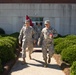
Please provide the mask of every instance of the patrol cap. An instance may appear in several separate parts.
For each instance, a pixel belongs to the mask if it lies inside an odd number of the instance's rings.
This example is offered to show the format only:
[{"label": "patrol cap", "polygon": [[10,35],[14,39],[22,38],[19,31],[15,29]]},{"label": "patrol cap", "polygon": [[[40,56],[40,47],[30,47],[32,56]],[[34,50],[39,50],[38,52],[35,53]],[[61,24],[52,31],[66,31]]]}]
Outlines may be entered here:
[{"label": "patrol cap", "polygon": [[28,22],[30,22],[30,19],[26,20],[25,19],[25,24]]},{"label": "patrol cap", "polygon": [[50,23],[50,20],[46,20],[44,23],[46,26],[46,24]]}]

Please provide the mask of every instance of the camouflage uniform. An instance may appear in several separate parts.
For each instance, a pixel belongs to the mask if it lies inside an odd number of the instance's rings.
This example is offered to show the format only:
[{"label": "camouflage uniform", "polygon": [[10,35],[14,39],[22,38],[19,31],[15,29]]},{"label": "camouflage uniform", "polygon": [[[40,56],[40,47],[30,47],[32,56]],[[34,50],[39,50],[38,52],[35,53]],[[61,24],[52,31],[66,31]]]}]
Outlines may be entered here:
[{"label": "camouflage uniform", "polygon": [[[32,27],[30,25],[27,29],[26,26],[23,26],[23,27],[20,32],[19,39],[20,43],[22,40],[22,57],[25,58],[26,56],[26,52],[25,51],[26,47],[28,47],[29,53],[30,56],[33,50],[33,40],[35,39],[35,33]],[[34,36],[34,39],[33,38]]]},{"label": "camouflage uniform", "polygon": [[[44,60],[47,60],[47,48],[49,52],[49,56],[52,57],[53,53],[54,53],[54,43],[53,43],[53,37],[56,37],[57,36],[57,32],[56,32],[57,31],[50,27],[48,30],[46,27],[42,29],[41,34],[39,39],[38,42],[40,43],[42,41],[42,52],[43,52],[43,58],[44,58]],[[51,39],[50,35],[52,34],[53,36]],[[43,41],[42,40],[43,40]]]},{"label": "camouflage uniform", "polygon": [[38,39],[39,38],[41,33],[42,27],[43,26],[38,26],[37,24],[36,29]]}]

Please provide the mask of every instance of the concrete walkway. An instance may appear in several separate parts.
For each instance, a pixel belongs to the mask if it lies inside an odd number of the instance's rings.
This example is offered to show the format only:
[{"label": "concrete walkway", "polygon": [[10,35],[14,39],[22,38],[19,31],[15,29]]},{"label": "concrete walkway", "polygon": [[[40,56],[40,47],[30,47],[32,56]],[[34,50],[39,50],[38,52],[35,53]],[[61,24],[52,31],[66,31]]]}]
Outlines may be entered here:
[{"label": "concrete walkway", "polygon": [[[11,71],[9,75],[65,75],[64,73],[57,64],[54,58],[53,57],[50,64],[48,64],[48,67],[46,68],[43,67],[43,59],[42,59],[42,53],[41,52],[34,52],[32,53],[32,57],[34,59],[31,60],[28,58],[28,52],[27,52],[27,57],[26,57],[27,64],[23,65],[21,64],[22,59],[21,56],[19,58],[15,65],[13,66],[13,68],[11,69]],[[37,50],[38,49],[38,50],[41,50],[41,48],[35,48],[34,50]],[[20,55],[21,55],[21,54]]]}]

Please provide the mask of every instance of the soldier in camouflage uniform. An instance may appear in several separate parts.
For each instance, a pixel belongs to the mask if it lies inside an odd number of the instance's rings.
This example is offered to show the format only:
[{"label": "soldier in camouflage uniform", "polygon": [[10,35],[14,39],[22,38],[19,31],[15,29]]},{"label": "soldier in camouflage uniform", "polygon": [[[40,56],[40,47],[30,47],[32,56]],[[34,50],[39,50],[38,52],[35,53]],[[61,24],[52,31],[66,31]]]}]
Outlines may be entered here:
[{"label": "soldier in camouflage uniform", "polygon": [[41,40],[44,40],[42,42],[42,46],[43,58],[45,62],[44,66],[46,67],[47,65],[47,49],[49,53],[48,58],[48,63],[50,63],[52,55],[54,54],[54,47],[53,38],[56,37],[57,37],[57,33],[55,29],[51,28],[50,23],[49,19],[48,21],[47,19],[45,22],[45,28],[42,29],[40,37],[38,41],[38,45],[40,45]]},{"label": "soldier in camouflage uniform", "polygon": [[39,22],[38,24],[37,22],[36,29],[36,31],[39,39],[41,33],[42,27]]},{"label": "soldier in camouflage uniform", "polygon": [[[33,39],[35,44],[35,39],[34,41],[35,37],[35,33],[33,29],[30,25],[30,21],[28,20],[25,21],[25,26],[23,26],[20,32],[19,39],[19,43],[20,45],[22,40],[22,53],[23,63],[26,63],[25,59],[26,55],[26,51],[25,53],[26,47],[28,47],[29,53],[29,57],[31,60],[31,54],[33,50]],[[34,40],[33,38],[34,36]]]},{"label": "soldier in camouflage uniform", "polygon": [[36,32],[36,39],[37,37],[36,42],[36,44],[39,38],[41,33],[42,27],[41,23],[36,22],[36,26],[35,24],[34,28]]}]

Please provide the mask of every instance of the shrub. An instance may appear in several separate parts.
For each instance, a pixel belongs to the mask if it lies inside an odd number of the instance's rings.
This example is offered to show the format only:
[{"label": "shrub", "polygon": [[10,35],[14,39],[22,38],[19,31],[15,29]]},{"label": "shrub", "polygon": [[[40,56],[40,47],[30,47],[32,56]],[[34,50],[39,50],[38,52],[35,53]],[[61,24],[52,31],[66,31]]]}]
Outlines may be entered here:
[{"label": "shrub", "polygon": [[6,37],[5,37],[1,39],[3,40],[1,41],[5,41],[5,43],[9,43],[11,46],[14,53],[16,48],[16,43],[15,42],[17,41],[14,41]]},{"label": "shrub", "polygon": [[1,59],[3,64],[9,61],[10,60],[15,58],[15,55],[13,51],[12,45],[7,41],[1,39],[0,42],[0,59]]},{"label": "shrub", "polygon": [[0,60],[0,74],[2,72],[2,68],[1,59]]},{"label": "shrub", "polygon": [[75,62],[76,60],[76,45],[72,45],[74,46],[71,46],[67,48],[66,48],[61,52],[61,56],[62,60],[70,64],[71,66],[74,60]]},{"label": "shrub", "polygon": [[18,38],[19,34],[18,32],[11,34],[10,36],[17,38]]},{"label": "shrub", "polygon": [[76,61],[74,61],[72,67],[71,66],[71,71],[70,75],[76,75]]},{"label": "shrub", "polygon": [[62,37],[62,35],[60,34],[58,34],[58,37]]},{"label": "shrub", "polygon": [[18,43],[17,40],[18,39],[13,37],[7,36],[9,37],[4,37],[6,41],[7,41],[12,44],[12,45],[15,49]]},{"label": "shrub", "polygon": [[58,55],[59,54],[63,51],[62,50],[67,48],[68,47],[76,44],[75,40],[66,40],[62,42],[55,46],[55,51]]},{"label": "shrub", "polygon": [[5,37],[10,35],[4,34],[0,34],[1,37]]},{"label": "shrub", "polygon": [[[16,40],[16,46],[18,46],[18,39],[19,33],[17,32],[12,34],[9,36],[16,38],[13,40]],[[10,39],[12,39],[11,37]]]},{"label": "shrub", "polygon": [[2,37],[0,34],[0,39]]},{"label": "shrub", "polygon": [[68,35],[67,34],[66,39],[71,40],[72,40],[76,39],[76,35]]},{"label": "shrub", "polygon": [[15,57],[15,53],[14,53],[16,49],[16,47],[18,44],[17,39],[18,33],[16,33],[12,34],[12,35],[0,38],[0,58],[3,64],[4,64],[12,59],[16,58]]},{"label": "shrub", "polygon": [[0,34],[5,34],[5,32],[1,27],[0,30]]},{"label": "shrub", "polygon": [[3,70],[3,65],[4,65],[8,62],[13,59],[15,59],[15,53],[16,47],[18,44],[17,40],[18,42],[18,33],[13,33],[15,34],[9,35],[1,34],[0,37],[0,60],[1,58],[0,63],[0,74]]},{"label": "shrub", "polygon": [[57,38],[55,39],[54,40],[54,46],[55,46],[64,41],[66,39],[62,38]]}]

